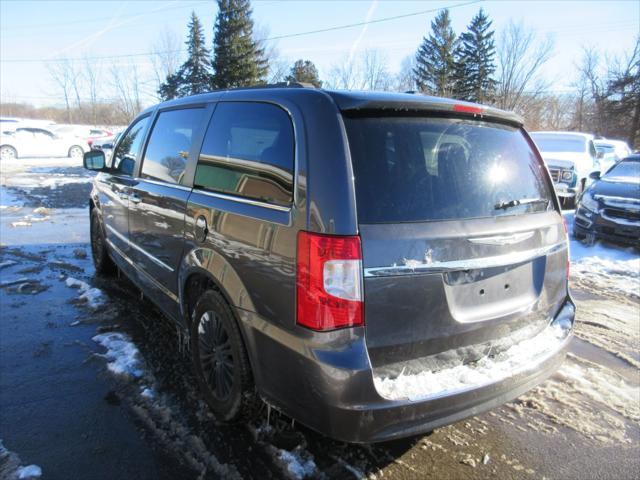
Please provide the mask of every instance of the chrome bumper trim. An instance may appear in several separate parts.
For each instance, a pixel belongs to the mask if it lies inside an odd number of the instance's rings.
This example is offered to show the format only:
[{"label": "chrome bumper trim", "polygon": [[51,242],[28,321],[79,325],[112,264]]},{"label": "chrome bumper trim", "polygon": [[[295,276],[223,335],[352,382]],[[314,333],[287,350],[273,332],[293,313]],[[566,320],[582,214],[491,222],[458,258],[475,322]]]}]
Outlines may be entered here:
[{"label": "chrome bumper trim", "polygon": [[412,263],[400,266],[396,265],[381,267],[372,267],[364,269],[364,277],[374,277],[408,275],[419,273],[444,273],[448,272],[508,266],[527,262],[539,257],[554,253],[559,252],[568,248],[567,242],[561,242],[552,245],[530,250],[482,258],[475,258],[462,260],[440,261],[433,261],[429,263]]}]

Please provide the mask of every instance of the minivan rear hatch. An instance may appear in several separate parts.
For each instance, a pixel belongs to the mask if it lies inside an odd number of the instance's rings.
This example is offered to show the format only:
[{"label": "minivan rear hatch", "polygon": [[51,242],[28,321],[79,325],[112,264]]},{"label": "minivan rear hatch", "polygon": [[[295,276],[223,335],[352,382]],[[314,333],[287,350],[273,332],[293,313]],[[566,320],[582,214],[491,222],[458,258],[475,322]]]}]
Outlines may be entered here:
[{"label": "minivan rear hatch", "polygon": [[[386,111],[343,112],[354,175],[358,220],[363,252],[366,341],[373,368],[379,372],[394,369],[409,373],[412,368],[443,368],[475,361],[492,352],[496,353],[543,331],[567,297],[567,258],[566,235],[548,173],[523,128],[511,122],[490,121],[473,115],[453,116],[426,112],[402,113]],[[415,359],[429,360],[414,364]]]}]

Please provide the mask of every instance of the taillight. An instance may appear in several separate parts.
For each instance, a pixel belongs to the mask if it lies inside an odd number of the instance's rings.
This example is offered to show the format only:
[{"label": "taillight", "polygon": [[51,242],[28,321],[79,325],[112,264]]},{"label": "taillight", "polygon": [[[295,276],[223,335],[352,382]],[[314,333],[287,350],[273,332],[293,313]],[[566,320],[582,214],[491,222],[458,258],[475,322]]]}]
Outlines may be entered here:
[{"label": "taillight", "polygon": [[297,254],[297,323],[313,330],[331,330],[344,327],[360,326],[364,324],[362,281],[362,258],[360,236],[341,236],[316,234],[302,231],[298,233]]}]

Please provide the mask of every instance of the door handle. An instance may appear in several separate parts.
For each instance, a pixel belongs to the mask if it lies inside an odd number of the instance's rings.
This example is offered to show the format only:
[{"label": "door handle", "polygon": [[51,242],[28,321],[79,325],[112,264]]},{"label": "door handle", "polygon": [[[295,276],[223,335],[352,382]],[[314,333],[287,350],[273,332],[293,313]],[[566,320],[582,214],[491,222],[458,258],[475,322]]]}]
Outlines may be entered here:
[{"label": "door handle", "polygon": [[196,219],[195,226],[195,237],[197,241],[201,243],[205,241],[208,233],[208,230],[206,218],[204,216],[200,216]]},{"label": "door handle", "polygon": [[141,202],[141,198],[136,194],[130,194],[129,196],[129,200],[134,203],[136,203],[136,204]]}]

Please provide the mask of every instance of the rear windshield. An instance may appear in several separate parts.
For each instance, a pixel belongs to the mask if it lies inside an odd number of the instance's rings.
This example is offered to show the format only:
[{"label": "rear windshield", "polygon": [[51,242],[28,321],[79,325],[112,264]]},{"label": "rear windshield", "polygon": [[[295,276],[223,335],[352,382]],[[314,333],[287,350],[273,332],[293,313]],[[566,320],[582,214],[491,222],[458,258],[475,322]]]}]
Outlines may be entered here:
[{"label": "rear windshield", "polygon": [[573,152],[582,153],[586,151],[586,145],[585,140],[579,137],[570,136],[566,136],[538,134],[534,134],[531,135],[539,150],[543,152]]},{"label": "rear windshield", "polygon": [[521,132],[516,128],[497,124],[449,118],[360,117],[345,119],[354,172],[359,223],[389,223],[493,217],[544,211],[552,207],[550,187],[545,179],[544,169]]},{"label": "rear windshield", "polygon": [[610,177],[637,181],[640,177],[640,161],[623,161],[615,165],[606,173],[605,178],[610,179]]}]

